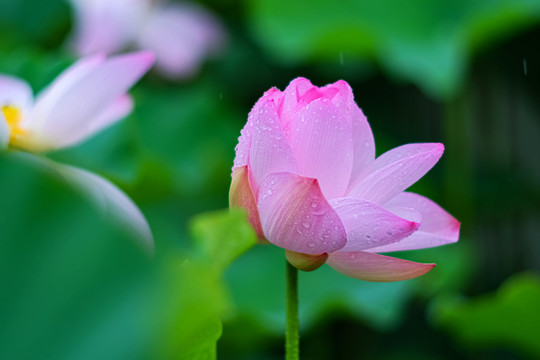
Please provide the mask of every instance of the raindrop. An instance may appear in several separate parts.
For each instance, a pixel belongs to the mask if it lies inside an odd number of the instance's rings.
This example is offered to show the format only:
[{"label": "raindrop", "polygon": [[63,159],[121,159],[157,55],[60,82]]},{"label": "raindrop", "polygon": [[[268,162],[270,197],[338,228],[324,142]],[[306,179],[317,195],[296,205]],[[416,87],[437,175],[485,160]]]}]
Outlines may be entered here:
[{"label": "raindrop", "polygon": [[316,242],[308,242],[307,245],[309,248],[314,248],[316,244],[314,243]]},{"label": "raindrop", "polygon": [[307,229],[311,228],[311,223],[310,223],[306,221],[307,222],[303,222],[302,225],[303,227]]},{"label": "raindrop", "polygon": [[351,260],[354,260],[356,258],[356,254],[355,253],[351,253],[349,256]]}]

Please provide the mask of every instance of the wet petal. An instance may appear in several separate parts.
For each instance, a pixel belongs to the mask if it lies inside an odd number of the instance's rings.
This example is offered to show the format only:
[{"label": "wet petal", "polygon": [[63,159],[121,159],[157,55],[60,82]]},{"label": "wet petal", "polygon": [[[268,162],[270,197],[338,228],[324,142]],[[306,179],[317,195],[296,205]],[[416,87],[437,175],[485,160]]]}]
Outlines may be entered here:
[{"label": "wet petal", "polygon": [[297,166],[290,146],[281,128],[275,105],[273,100],[267,100],[260,104],[252,118],[253,126],[250,126],[251,138],[251,143],[249,155],[249,166],[253,189],[255,194],[255,198],[258,199],[258,191],[259,185],[268,174],[279,172],[296,172]]},{"label": "wet petal", "polygon": [[[348,83],[339,79],[336,83],[328,85],[321,89],[325,91],[342,115],[349,116],[352,127],[353,149],[353,166],[351,174],[351,179],[350,183],[355,183],[357,178],[370,163],[374,161],[375,157],[375,145],[372,132],[366,117],[356,103],[354,97],[352,90]],[[329,91],[333,90],[334,95]]]},{"label": "wet petal", "polygon": [[235,168],[233,172],[229,195],[229,204],[231,208],[235,207],[244,208],[247,212],[249,221],[255,230],[259,238],[264,238],[264,236],[261,225],[255,199],[249,180],[248,167],[246,166]]},{"label": "wet petal", "polygon": [[365,200],[349,198],[331,199],[329,203],[339,216],[347,232],[347,244],[340,250],[346,252],[364,250],[396,242],[408,236],[418,229],[421,216],[418,214],[417,221],[410,221],[400,217],[376,204]]},{"label": "wet petal", "polygon": [[258,203],[258,208],[262,226],[266,239],[280,247],[297,252],[312,254],[330,253],[343,247],[346,242],[346,233],[337,213],[332,208],[321,193],[317,180],[288,173],[275,173],[266,177],[260,187]]},{"label": "wet petal", "polygon": [[360,180],[352,189],[348,195],[348,197],[360,198],[378,203],[382,203],[390,199],[416,182],[430,170],[440,158],[444,150],[444,146],[439,143],[421,143],[417,144],[409,144],[398,147],[387,152],[376,159],[364,172]]},{"label": "wet petal", "polygon": [[320,98],[311,102],[299,111],[290,123],[290,127],[286,132],[293,152],[298,164],[298,173],[303,176],[317,179],[326,198],[330,199],[343,196],[348,185],[352,168],[353,156],[353,144],[351,124],[349,119],[341,114],[328,98]]},{"label": "wet petal", "polygon": [[257,102],[249,113],[247,123],[241,131],[238,144],[235,149],[235,156],[233,169],[247,165],[248,163],[251,146],[253,132],[256,131],[255,126],[256,120],[260,114],[261,109],[263,105],[272,100],[274,96],[281,93],[278,89],[273,88],[264,93],[264,94]]},{"label": "wet petal", "polygon": [[408,250],[427,248],[452,243],[458,241],[459,235],[460,223],[437,204],[425,197],[411,192],[404,192],[399,194],[385,204],[385,207],[391,211],[399,207],[407,206],[416,210],[422,215],[422,221],[418,230],[410,236],[398,242],[368,250],[371,252],[386,252]]},{"label": "wet petal", "polygon": [[318,87],[314,86],[308,79],[300,77],[291,81],[283,92],[279,102],[275,102],[278,107],[279,115],[281,119],[283,128],[289,128],[291,122],[297,115],[297,111],[305,106],[315,99],[323,96],[322,92],[320,92]]},{"label": "wet petal", "polygon": [[435,264],[429,264],[419,263],[367,252],[360,251],[356,252],[343,252],[339,251],[329,255],[327,262],[334,269],[348,276],[362,280],[378,282],[388,282],[412,279],[422,275],[434,268]]}]

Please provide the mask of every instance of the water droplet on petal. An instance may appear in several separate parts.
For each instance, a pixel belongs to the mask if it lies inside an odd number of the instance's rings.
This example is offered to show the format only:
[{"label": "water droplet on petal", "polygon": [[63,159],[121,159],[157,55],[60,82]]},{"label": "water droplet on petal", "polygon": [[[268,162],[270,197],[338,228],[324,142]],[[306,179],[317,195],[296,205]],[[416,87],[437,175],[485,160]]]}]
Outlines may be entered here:
[{"label": "water droplet on petal", "polygon": [[314,243],[316,242],[308,242],[307,245],[309,248],[314,248],[316,244]]},{"label": "water droplet on petal", "polygon": [[306,221],[307,222],[303,222],[302,225],[303,227],[307,229],[311,228],[311,223]]}]

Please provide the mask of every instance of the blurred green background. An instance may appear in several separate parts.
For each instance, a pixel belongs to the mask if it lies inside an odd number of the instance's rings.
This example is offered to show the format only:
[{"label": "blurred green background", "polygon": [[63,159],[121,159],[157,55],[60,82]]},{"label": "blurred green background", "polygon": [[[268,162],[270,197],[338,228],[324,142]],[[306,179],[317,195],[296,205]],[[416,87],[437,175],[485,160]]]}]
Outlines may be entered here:
[{"label": "blurred green background", "polygon": [[[126,233],[107,220],[67,184],[10,153],[0,154],[0,359],[138,359],[213,358],[217,349],[219,359],[278,359],[283,357],[284,301],[284,252],[279,248],[259,245],[232,261],[255,242],[242,214],[218,210],[226,208],[230,173],[237,138],[255,101],[273,85],[283,90],[292,78],[304,76],[319,86],[341,79],[348,81],[374,132],[378,154],[408,142],[443,142],[447,149],[440,163],[412,188],[438,202],[463,223],[459,244],[399,254],[403,258],[438,263],[437,269],[416,280],[386,284],[370,283],[348,278],[326,267],[300,276],[301,354],[307,359],[540,359],[540,0],[410,0],[361,1],[209,0],[202,3],[222,20],[229,38],[220,56],[206,61],[200,74],[183,82],[172,82],[151,71],[132,91],[137,107],[128,118],[75,148],[48,154],[54,160],[88,169],[113,181],[141,207],[155,235],[156,255],[153,260],[139,250]],[[64,47],[72,25],[71,7],[62,0],[0,0],[0,71],[26,79],[37,92],[76,59]]]}]

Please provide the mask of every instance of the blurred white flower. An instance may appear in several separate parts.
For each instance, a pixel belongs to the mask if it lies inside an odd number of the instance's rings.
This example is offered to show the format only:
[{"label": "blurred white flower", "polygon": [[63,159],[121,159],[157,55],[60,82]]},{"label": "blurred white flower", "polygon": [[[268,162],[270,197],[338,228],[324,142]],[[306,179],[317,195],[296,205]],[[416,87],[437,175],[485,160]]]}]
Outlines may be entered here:
[{"label": "blurred white flower", "polygon": [[207,10],[198,5],[187,3],[168,3],[152,0],[71,0],[75,15],[74,31],[69,41],[71,46],[78,55],[85,56],[98,52],[115,53],[131,47],[153,51],[156,56],[156,67],[163,75],[173,78],[184,78],[194,75],[199,69],[203,60],[207,57],[219,51],[224,41],[224,30],[218,19]]},{"label": "blurred white flower", "polygon": [[[34,99],[32,90],[26,82],[17,78],[0,74],[0,150],[15,149],[37,152],[49,151],[74,145],[121,119],[131,112],[133,105],[131,98],[126,93],[148,70],[153,64],[154,56],[147,51],[108,58],[100,54],[79,60],[60,75]],[[153,241],[149,226],[138,208],[124,193],[107,180],[81,169],[52,162],[35,156],[30,158],[52,170],[66,181],[80,190],[106,213],[114,216],[116,220],[137,234],[147,248],[153,248]]]}]

